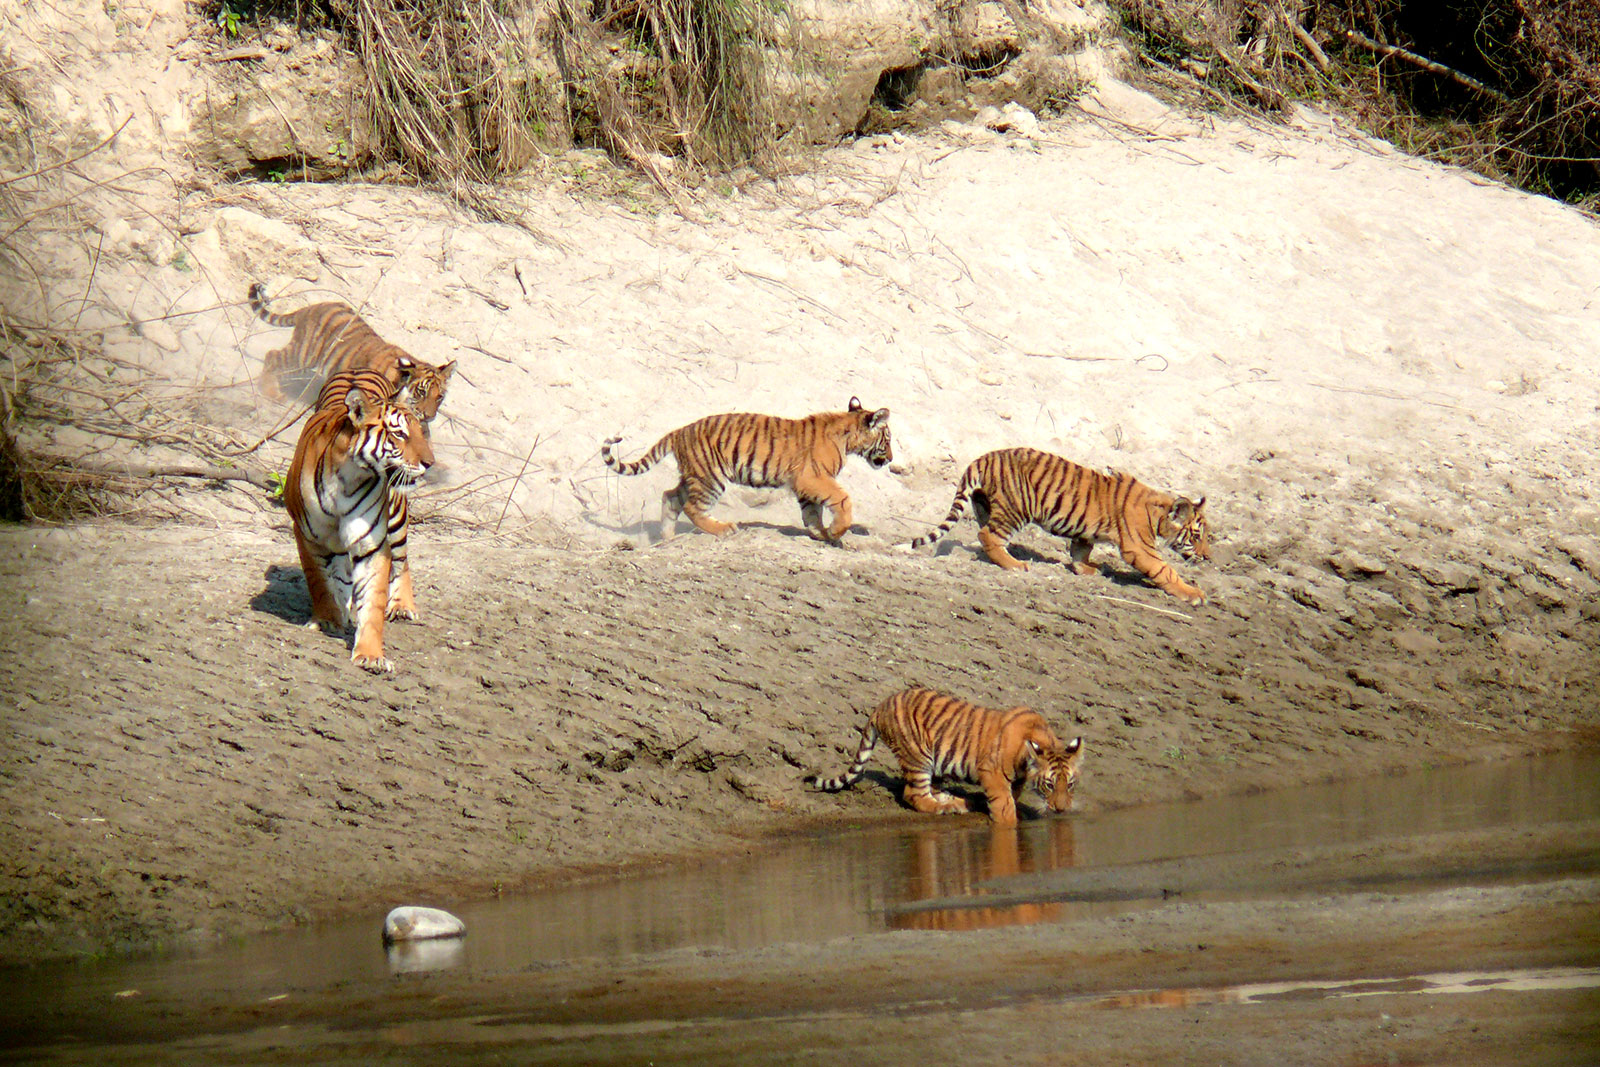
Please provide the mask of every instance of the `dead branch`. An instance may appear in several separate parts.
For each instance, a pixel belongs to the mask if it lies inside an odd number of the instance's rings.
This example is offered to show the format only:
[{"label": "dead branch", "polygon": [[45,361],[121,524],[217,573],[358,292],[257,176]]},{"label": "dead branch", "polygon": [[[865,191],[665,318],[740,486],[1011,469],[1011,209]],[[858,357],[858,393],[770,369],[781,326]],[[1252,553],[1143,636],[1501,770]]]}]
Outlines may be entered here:
[{"label": "dead branch", "polygon": [[265,469],[253,466],[225,468],[202,464],[147,464],[130,462],[110,464],[89,463],[79,460],[72,465],[74,470],[107,477],[148,480],[168,478],[180,478],[222,482],[242,481],[269,491],[277,487]]},{"label": "dead branch", "polygon": [[1420,68],[1445,77],[1502,103],[1509,103],[1511,99],[1507,95],[1459,71],[1398,46],[1382,44],[1354,30],[1346,30],[1343,36],[1352,43],[1382,56],[1400,58]]},{"label": "dead branch", "polygon": [[1330,69],[1331,64],[1326,54],[1306,30],[1289,15],[1283,4],[1279,2],[1277,7],[1280,18],[1293,36],[1310,52],[1312,60],[1319,71],[1325,73]]}]

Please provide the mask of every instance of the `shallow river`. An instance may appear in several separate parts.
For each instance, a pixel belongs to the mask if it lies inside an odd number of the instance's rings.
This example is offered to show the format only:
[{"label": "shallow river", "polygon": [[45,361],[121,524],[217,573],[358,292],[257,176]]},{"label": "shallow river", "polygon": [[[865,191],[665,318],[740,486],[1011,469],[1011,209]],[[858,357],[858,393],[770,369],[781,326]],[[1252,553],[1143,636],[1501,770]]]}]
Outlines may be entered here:
[{"label": "shallow river", "polygon": [[[1512,828],[1600,818],[1600,755],[1568,753],[1231,797],[1032,820],[1013,832],[991,830],[981,818],[898,817],[864,828],[820,831],[753,845],[742,854],[506,899],[475,902],[400,900],[449,907],[468,924],[466,939],[383,948],[379,935],[381,915],[267,935],[192,951],[0,972],[0,1001],[15,1009],[77,1007],[121,996],[229,990],[252,999],[421,968],[500,973],[572,958],[621,956],[685,947],[748,948],[904,928],[958,929],[1057,921],[1152,906],[1174,891],[1164,887],[1162,861],[1376,841],[1433,832]],[[1247,886],[1185,886],[1187,898],[1215,899],[1249,894]],[[1480,882],[1538,872],[1475,870],[1441,877]]]}]

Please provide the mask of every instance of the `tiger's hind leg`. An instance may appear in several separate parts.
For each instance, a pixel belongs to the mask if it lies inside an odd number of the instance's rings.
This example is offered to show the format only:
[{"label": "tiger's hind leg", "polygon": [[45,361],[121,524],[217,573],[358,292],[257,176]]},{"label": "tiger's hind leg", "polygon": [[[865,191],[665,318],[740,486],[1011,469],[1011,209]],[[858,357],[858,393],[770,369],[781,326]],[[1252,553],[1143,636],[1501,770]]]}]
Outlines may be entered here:
[{"label": "tiger's hind leg", "polygon": [[933,789],[931,771],[928,766],[917,768],[903,767],[903,773],[905,778],[902,795],[905,802],[916,811],[934,814],[948,814],[965,813],[971,808],[965,799]]},{"label": "tiger's hind leg", "polygon": [[727,534],[736,528],[736,524],[715,520],[709,516],[708,510],[721,496],[721,486],[714,487],[699,479],[685,478],[680,484],[678,491],[683,513],[689,517],[696,527],[707,533],[714,535]]},{"label": "tiger's hind leg", "polygon": [[681,482],[676,486],[662,495],[662,503],[659,536],[663,542],[675,537],[677,521],[684,508],[684,487]]},{"label": "tiger's hind leg", "polygon": [[1007,547],[1012,530],[999,531],[993,526],[987,526],[979,530],[978,536],[985,553],[991,561],[1008,570],[1028,570],[1029,566],[1026,562],[1015,559],[1008,551]]}]

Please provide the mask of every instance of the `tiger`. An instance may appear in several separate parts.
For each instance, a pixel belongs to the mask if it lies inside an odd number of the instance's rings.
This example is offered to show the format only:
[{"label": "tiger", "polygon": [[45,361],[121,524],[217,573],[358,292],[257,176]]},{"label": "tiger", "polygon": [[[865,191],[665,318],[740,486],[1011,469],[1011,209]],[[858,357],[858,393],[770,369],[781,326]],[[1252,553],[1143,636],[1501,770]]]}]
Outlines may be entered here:
[{"label": "tiger", "polygon": [[1123,472],[1096,472],[1056,455],[1026,447],[991,451],[972,461],[959,480],[951,509],[942,525],[908,545],[914,549],[939,541],[960,518],[970,496],[980,542],[989,559],[1007,569],[1028,569],[1028,564],[1011,556],[1006,547],[1018,528],[1030,522],[1069,540],[1073,571],[1087,575],[1099,572],[1087,559],[1096,540],[1119,545],[1123,558],[1146,576],[1155,586],[1196,607],[1207,601],[1200,589],[1186,582],[1155,553],[1157,537],[1165,539],[1186,558],[1211,559],[1204,496],[1195,501],[1155,491]]},{"label": "tiger", "polygon": [[[621,437],[606,438],[600,451],[605,465],[623,475],[642,474],[671,452],[679,465],[680,481],[662,497],[661,537],[671,539],[678,516],[685,513],[697,528],[716,536],[732,532],[736,525],[711,518],[708,512],[729,483],[759,488],[789,487],[800,501],[802,524],[813,538],[837,544],[853,525],[851,499],[835,479],[849,454],[861,455],[876,470],[893,461],[888,407],[869,411],[853,396],[846,411],[817,413],[798,420],[759,414],[723,414],[709,416],[674,430],[659,440],[647,454],[633,462],[621,462],[610,451]],[[822,507],[826,506],[834,515],[831,527],[823,526]]]},{"label": "tiger", "polygon": [[[341,634],[355,621],[352,660],[358,667],[379,673],[394,670],[383,649],[383,626],[387,617],[414,617],[407,571],[403,570],[408,518],[404,496],[420,482],[434,462],[432,447],[414,411],[390,397],[388,378],[374,369],[335,373],[324,386],[319,404],[302,429],[283,491],[312,605],[312,625]],[[397,560],[407,580],[402,588],[394,568]]]},{"label": "tiger", "polygon": [[270,312],[263,282],[251,285],[248,295],[252,309],[267,324],[295,330],[287,345],[266,354],[263,370],[263,388],[270,398],[281,401],[306,398],[330,376],[342,371],[370,368],[384,375],[394,396],[405,390],[405,401],[428,431],[441,405],[456,367],[454,360],[439,366],[417,359],[398,346],[385,341],[345,302],[327,302],[308,305],[286,315]]},{"label": "tiger", "polygon": [[994,825],[1011,826],[1017,823],[1017,801],[1029,779],[1052,811],[1063,812],[1071,808],[1082,748],[1081,736],[1062,746],[1041,715],[1023,706],[1003,710],[987,708],[926,688],[912,687],[887,698],[873,712],[861,730],[862,739],[852,766],[841,776],[825,779],[815,775],[808,779],[820,792],[839,792],[858,781],[881,736],[901,763],[904,802],[918,812],[944,814],[971,811],[969,800],[933,790],[933,779],[942,776],[977,782],[984,790],[989,818]]}]

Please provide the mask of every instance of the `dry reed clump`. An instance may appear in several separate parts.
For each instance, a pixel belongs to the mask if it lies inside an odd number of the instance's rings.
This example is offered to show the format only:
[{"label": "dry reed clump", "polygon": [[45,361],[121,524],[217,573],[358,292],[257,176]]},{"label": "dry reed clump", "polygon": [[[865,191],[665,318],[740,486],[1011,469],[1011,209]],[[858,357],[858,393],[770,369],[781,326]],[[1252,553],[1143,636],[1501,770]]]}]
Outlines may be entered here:
[{"label": "dry reed clump", "polygon": [[1471,4],[1427,4],[1390,0],[1113,0],[1139,49],[1141,59],[1157,81],[1179,92],[1199,90],[1214,103],[1242,103],[1272,111],[1295,99],[1322,100],[1357,116],[1365,127],[1413,153],[1469,167],[1487,175],[1582,204],[1600,202],[1600,19],[1591,0],[1492,0]]},{"label": "dry reed clump", "polygon": [[554,37],[555,52],[566,86],[569,116],[576,141],[596,144],[640,167],[664,184],[670,171],[724,169],[764,159],[776,143],[773,90],[767,56],[781,38],[777,4],[752,0],[559,0]]},{"label": "dry reed clump", "polygon": [[537,148],[539,126],[543,123],[537,73],[531,65],[532,43],[506,0],[351,0],[347,29],[367,76],[374,124],[391,153],[420,178],[438,182],[457,199],[500,221],[514,220],[516,214],[496,192],[496,183],[522,167]]}]

